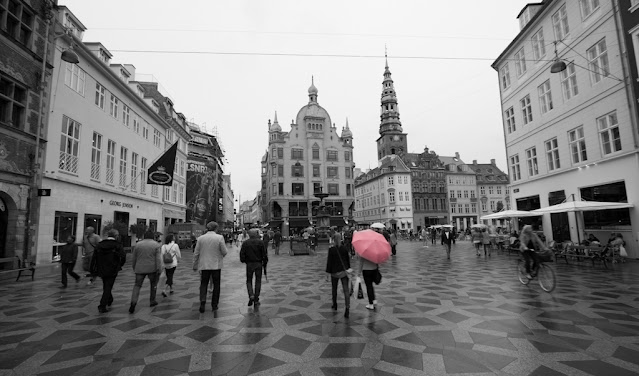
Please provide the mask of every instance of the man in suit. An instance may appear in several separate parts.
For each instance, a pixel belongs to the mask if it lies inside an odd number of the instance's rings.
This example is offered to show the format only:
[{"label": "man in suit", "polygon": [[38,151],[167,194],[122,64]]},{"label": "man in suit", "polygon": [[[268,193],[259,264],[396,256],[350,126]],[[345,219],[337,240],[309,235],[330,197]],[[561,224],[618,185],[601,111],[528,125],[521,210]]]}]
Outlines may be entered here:
[{"label": "man in suit", "polygon": [[447,255],[447,259],[450,259],[451,247],[452,242],[453,240],[453,236],[450,231],[450,227],[444,227],[442,232],[441,239],[441,244],[445,246]]},{"label": "man in suit", "polygon": [[205,310],[207,290],[210,278],[212,279],[214,287],[212,294],[211,302],[212,310],[217,310],[220,296],[221,270],[223,266],[223,258],[227,255],[227,250],[223,236],[216,233],[218,226],[216,222],[212,221],[206,224],[208,232],[198,238],[193,255],[193,271],[198,270],[201,276],[200,291],[200,306],[199,310],[202,314]]}]

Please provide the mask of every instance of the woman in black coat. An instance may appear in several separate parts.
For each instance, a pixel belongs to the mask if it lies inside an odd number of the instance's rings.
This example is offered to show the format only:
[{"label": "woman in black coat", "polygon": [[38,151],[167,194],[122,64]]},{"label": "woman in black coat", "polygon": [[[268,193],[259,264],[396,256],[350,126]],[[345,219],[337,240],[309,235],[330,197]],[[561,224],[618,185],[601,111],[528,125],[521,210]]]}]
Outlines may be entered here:
[{"label": "woman in black coat", "polygon": [[341,280],[345,301],[345,310],[344,317],[349,318],[350,298],[349,274],[353,272],[350,266],[350,258],[348,248],[344,245],[337,247],[329,247],[327,261],[326,272],[331,274],[332,292],[332,309],[337,311],[337,290],[338,282]]}]

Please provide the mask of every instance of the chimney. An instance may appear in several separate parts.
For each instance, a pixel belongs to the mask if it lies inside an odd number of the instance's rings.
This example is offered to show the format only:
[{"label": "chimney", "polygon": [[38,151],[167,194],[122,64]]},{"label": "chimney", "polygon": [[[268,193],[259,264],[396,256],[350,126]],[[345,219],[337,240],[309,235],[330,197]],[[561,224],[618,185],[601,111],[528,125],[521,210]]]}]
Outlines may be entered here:
[{"label": "chimney", "polygon": [[455,152],[455,156],[458,160],[460,157],[459,152]]},{"label": "chimney", "polygon": [[473,165],[477,165],[477,160],[473,160]]},{"label": "chimney", "polygon": [[496,164],[495,159],[491,159],[490,162],[491,160],[491,165],[495,166]]}]

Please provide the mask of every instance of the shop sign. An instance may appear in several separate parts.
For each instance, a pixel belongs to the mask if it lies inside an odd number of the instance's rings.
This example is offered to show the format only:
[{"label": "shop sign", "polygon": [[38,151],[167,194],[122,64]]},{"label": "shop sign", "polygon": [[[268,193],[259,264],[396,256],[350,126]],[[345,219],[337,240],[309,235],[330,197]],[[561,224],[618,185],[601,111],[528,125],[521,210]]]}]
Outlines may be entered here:
[{"label": "shop sign", "polygon": [[119,201],[113,200],[112,200],[108,202],[110,205],[125,208],[133,208],[133,204]]}]

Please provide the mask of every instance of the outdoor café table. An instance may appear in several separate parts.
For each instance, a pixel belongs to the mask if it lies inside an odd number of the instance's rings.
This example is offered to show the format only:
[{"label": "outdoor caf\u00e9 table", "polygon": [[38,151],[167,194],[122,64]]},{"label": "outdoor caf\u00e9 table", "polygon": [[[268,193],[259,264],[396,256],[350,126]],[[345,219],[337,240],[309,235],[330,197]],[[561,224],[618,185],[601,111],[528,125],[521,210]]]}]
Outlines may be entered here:
[{"label": "outdoor caf\u00e9 table", "polygon": [[607,269],[607,261],[604,253],[605,247],[599,246],[570,245],[565,255],[567,263],[569,257],[573,257],[576,259],[590,259],[594,267],[596,261],[601,261]]}]

